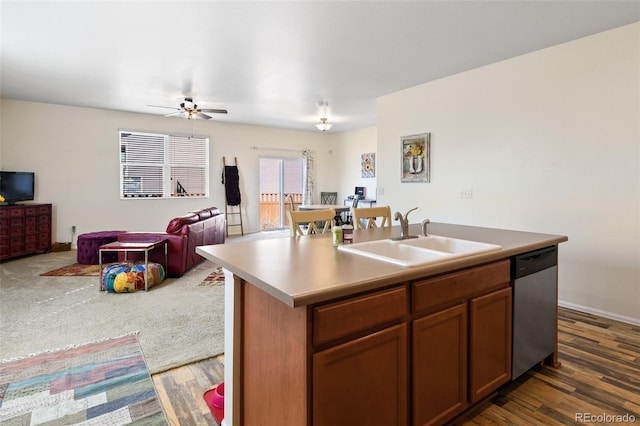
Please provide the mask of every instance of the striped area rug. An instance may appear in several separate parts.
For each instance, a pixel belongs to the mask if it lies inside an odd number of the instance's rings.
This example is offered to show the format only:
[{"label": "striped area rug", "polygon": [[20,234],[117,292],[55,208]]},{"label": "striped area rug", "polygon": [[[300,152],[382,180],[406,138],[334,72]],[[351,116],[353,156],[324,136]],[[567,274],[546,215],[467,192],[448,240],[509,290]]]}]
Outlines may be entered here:
[{"label": "striped area rug", "polygon": [[167,425],[166,419],[142,354],[136,334],[57,351],[43,353],[26,358],[0,363],[0,424],[23,425],[45,424],[50,425],[123,425],[134,423],[149,425]]}]

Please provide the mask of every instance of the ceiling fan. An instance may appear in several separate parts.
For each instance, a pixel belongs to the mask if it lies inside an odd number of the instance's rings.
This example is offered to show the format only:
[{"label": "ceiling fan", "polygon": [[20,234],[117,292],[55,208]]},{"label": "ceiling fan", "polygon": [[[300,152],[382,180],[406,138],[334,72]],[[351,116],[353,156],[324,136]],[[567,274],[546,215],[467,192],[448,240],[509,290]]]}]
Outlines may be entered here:
[{"label": "ceiling fan", "polygon": [[199,108],[197,104],[195,104],[192,97],[185,97],[183,102],[180,103],[179,107],[173,107],[154,105],[147,105],[152,107],[173,109],[177,111],[164,116],[169,116],[184,115],[187,119],[198,118],[207,120],[213,118],[205,113],[215,113],[226,114],[229,112],[225,109],[215,109]]}]

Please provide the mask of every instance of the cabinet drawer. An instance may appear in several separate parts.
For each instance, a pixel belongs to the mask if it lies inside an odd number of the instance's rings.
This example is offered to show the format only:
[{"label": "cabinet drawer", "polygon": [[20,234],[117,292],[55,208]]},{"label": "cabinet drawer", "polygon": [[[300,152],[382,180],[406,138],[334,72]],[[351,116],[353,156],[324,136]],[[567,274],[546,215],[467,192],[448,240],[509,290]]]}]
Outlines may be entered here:
[{"label": "cabinet drawer", "polygon": [[9,226],[12,227],[20,227],[24,224],[23,219],[22,217],[16,217],[9,219]]},{"label": "cabinet drawer", "polygon": [[37,208],[37,212],[38,214],[49,215],[51,214],[51,206],[50,204],[48,205],[38,206]]},{"label": "cabinet drawer", "polygon": [[415,282],[412,286],[412,312],[418,312],[434,308],[443,308],[447,306],[493,290],[508,286],[510,282],[510,263],[508,259],[494,263],[446,275],[436,278]]},{"label": "cabinet drawer", "polygon": [[24,240],[22,235],[18,236],[10,236],[7,240],[9,245],[13,246],[16,245],[22,245]]},{"label": "cabinet drawer", "polygon": [[20,216],[23,216],[24,212],[24,208],[20,206],[0,206],[0,217],[4,218]]},{"label": "cabinet drawer", "polygon": [[32,225],[37,224],[37,219],[35,216],[31,216],[29,217],[25,217],[25,224],[28,225]]},{"label": "cabinet drawer", "polygon": [[14,251],[22,252],[24,247],[24,243],[22,239],[18,239],[16,240],[10,240],[10,248],[13,252]]},{"label": "cabinet drawer", "polygon": [[37,233],[38,229],[36,225],[27,225],[23,228],[25,229],[25,233],[26,235],[30,234],[34,234]]},{"label": "cabinet drawer", "polygon": [[37,214],[37,207],[31,206],[27,207],[25,207],[25,215],[28,216],[33,216]]},{"label": "cabinet drawer", "polygon": [[8,214],[10,217],[14,217],[23,216],[24,212],[24,209],[21,207],[11,207],[9,208],[8,209]]},{"label": "cabinet drawer", "polygon": [[43,216],[38,216],[38,222],[42,224],[43,223],[49,223],[51,219],[50,220],[50,216],[42,215]]},{"label": "cabinet drawer", "polygon": [[313,310],[313,343],[317,345],[325,343],[354,334],[374,329],[379,326],[404,318],[407,307],[407,295],[406,286],[395,288],[316,307]]},{"label": "cabinet drawer", "polygon": [[24,232],[24,227],[22,226],[13,226],[15,227],[10,227],[9,230],[8,235],[11,237],[22,237],[22,236]]}]

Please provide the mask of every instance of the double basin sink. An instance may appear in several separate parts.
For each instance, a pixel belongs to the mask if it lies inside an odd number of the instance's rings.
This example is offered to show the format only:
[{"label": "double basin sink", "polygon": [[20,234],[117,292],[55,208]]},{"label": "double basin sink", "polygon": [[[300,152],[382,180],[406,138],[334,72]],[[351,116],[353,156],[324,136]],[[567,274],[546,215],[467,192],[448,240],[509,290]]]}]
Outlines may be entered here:
[{"label": "double basin sink", "polygon": [[374,241],[357,243],[339,246],[339,250],[406,267],[420,266],[502,249],[499,245],[432,235],[414,238],[378,240]]}]

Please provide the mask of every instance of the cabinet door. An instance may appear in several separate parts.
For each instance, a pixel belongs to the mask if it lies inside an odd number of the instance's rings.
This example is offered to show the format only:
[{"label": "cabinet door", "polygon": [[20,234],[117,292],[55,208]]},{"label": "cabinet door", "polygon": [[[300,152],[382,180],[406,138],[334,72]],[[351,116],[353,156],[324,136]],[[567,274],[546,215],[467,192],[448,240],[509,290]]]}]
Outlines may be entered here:
[{"label": "cabinet door", "polygon": [[489,395],[501,385],[510,380],[511,374],[512,309],[512,291],[510,287],[470,300],[470,398],[472,403],[480,400]]},{"label": "cabinet door", "polygon": [[313,354],[313,391],[313,426],[358,425],[395,425],[404,426],[407,421],[407,333],[405,324],[401,324],[335,347]]},{"label": "cabinet door", "polygon": [[413,424],[418,425],[442,424],[463,411],[467,404],[467,304],[464,303],[414,321],[412,335],[413,350],[412,355],[413,383],[412,401],[413,411]]}]

